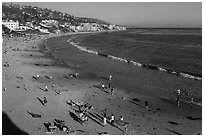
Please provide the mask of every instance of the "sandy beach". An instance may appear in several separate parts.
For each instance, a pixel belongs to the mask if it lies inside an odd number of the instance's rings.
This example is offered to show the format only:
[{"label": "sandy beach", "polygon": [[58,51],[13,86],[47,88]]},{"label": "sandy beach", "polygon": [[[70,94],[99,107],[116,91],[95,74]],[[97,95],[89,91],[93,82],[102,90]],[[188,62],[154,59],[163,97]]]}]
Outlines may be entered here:
[{"label": "sandy beach", "polygon": [[[113,95],[110,94],[110,88],[102,89],[101,83],[110,83],[107,76],[103,76],[93,79],[84,79],[79,76],[75,77],[77,70],[65,66],[62,61],[49,55],[44,48],[47,39],[58,35],[37,35],[39,36],[24,37],[3,38],[2,49],[2,107],[3,115],[2,113],[3,134],[11,134],[54,135],[62,134],[79,135],[96,135],[100,134],[121,135],[164,135],[202,134],[202,107],[195,105],[191,106],[187,103],[183,102],[181,107],[177,107],[175,101],[168,98],[158,98],[136,93],[127,93],[125,90],[115,86]],[[79,105],[83,109],[88,121],[81,123],[78,112]],[[69,129],[65,131],[59,127],[56,121],[63,123],[63,126]],[[107,124],[103,126],[103,115],[105,112],[107,116]],[[116,117],[113,123],[108,122],[112,114]],[[145,108],[145,100],[148,100],[150,111]],[[119,120],[120,116],[123,116],[123,121]],[[53,127],[53,131],[48,130]],[[45,126],[50,124],[50,126]]]}]

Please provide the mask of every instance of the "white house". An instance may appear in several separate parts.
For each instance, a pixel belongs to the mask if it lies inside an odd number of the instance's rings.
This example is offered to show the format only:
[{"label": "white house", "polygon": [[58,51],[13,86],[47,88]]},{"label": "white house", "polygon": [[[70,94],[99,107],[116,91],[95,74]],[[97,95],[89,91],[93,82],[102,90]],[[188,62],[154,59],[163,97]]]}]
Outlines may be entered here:
[{"label": "white house", "polygon": [[76,30],[81,31],[83,31],[85,29],[81,26],[76,26]]},{"label": "white house", "polygon": [[40,27],[39,31],[45,33],[51,33],[47,30],[49,29],[41,28]]},{"label": "white house", "polygon": [[2,25],[3,25],[12,30],[18,29],[19,27],[19,21],[13,22],[15,21],[10,20],[8,21],[2,21]]},{"label": "white house", "polygon": [[19,26],[19,29],[22,30],[26,30],[33,29],[27,26]]}]

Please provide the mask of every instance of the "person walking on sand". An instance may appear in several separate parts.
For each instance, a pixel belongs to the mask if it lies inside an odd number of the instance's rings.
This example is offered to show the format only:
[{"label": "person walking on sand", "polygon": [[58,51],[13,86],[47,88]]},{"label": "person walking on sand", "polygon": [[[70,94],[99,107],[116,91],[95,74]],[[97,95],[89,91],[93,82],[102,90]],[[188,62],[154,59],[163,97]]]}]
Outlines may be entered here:
[{"label": "person walking on sand", "polygon": [[103,82],[101,86],[103,90],[104,88],[105,90],[105,84]]},{"label": "person walking on sand", "polygon": [[45,97],[44,96],[44,100],[43,103],[45,107],[47,103],[47,98]]},{"label": "person walking on sand", "polygon": [[75,74],[76,79],[79,75],[79,73],[75,73]]},{"label": "person walking on sand", "polygon": [[109,82],[108,84],[108,88],[111,88],[111,84]]},{"label": "person walking on sand", "polygon": [[111,93],[109,94],[113,95],[114,91],[113,86],[111,89]]},{"label": "person walking on sand", "polygon": [[105,126],[107,123],[106,113],[104,112],[103,125]]},{"label": "person walking on sand", "polygon": [[36,75],[36,79],[39,79],[40,77],[40,75]]},{"label": "person walking on sand", "polygon": [[120,116],[120,118],[121,126],[124,127],[125,132],[124,130],[125,133],[128,129],[129,123],[128,122],[124,122],[124,120],[123,116]]},{"label": "person walking on sand", "polygon": [[190,102],[191,108],[192,108],[194,100],[194,98],[192,97]]},{"label": "person walking on sand", "polygon": [[111,81],[112,77],[112,75],[109,76],[109,81]]},{"label": "person walking on sand", "polygon": [[120,116],[120,121],[122,122],[124,120],[123,116]]},{"label": "person walking on sand", "polygon": [[48,91],[48,88],[46,84],[45,87],[45,91]]},{"label": "person walking on sand", "polygon": [[181,94],[181,90],[179,88],[177,91],[177,95],[180,95]]},{"label": "person walking on sand", "polygon": [[180,102],[181,90],[179,88],[177,91],[177,106],[179,107],[180,106]]},{"label": "person walking on sand", "polygon": [[148,112],[149,110],[149,108],[148,101],[145,101],[145,107]]},{"label": "person walking on sand", "polygon": [[114,115],[112,113],[110,121],[113,125],[114,121]]}]

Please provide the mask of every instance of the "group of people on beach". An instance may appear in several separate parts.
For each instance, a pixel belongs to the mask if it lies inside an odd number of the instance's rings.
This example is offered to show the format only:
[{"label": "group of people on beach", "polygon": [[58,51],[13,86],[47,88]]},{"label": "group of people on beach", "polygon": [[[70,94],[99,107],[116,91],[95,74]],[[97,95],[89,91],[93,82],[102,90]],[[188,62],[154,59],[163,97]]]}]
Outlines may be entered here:
[{"label": "group of people on beach", "polygon": [[112,77],[112,75],[109,76],[109,82],[107,87],[105,83],[102,83],[101,86],[102,90],[110,89],[110,94],[113,95],[114,93],[115,92],[113,87],[111,87],[111,82],[110,84]]},{"label": "group of people on beach", "polygon": [[103,125],[106,126],[107,125],[107,121],[108,122],[113,125],[117,124],[115,123],[117,122],[120,126],[124,127],[124,130],[127,131],[128,129],[129,123],[128,122],[124,122],[124,119],[122,115],[121,117],[120,115],[119,120],[116,120],[114,115],[112,113],[110,118],[108,121],[106,113],[104,111],[103,116]]},{"label": "group of people on beach", "polygon": [[[107,116],[106,113],[107,112],[103,112],[103,124],[104,126],[107,125],[107,121],[108,122],[114,125],[116,124],[116,121],[118,121],[123,127],[124,125],[124,130],[127,131],[128,129],[128,127],[129,123],[128,122],[124,122],[124,119],[122,115],[121,117],[120,115],[119,120],[116,120],[114,114],[111,114],[111,116],[109,120],[107,120]],[[102,90],[110,89],[110,94],[113,95],[115,91],[114,92],[114,88],[111,86],[112,76],[113,75],[109,75],[109,80],[108,78],[109,81],[108,86],[105,86],[105,85],[103,82],[101,86]],[[104,110],[106,111],[106,109]]]},{"label": "group of people on beach", "polygon": [[[183,90],[179,89],[177,91],[176,89],[177,99],[176,97],[177,105],[179,108],[180,104],[182,93],[181,91]],[[191,94],[191,93],[187,91],[187,94],[185,95],[190,96],[190,99],[189,104],[191,105],[191,109],[194,102],[194,99]]]}]

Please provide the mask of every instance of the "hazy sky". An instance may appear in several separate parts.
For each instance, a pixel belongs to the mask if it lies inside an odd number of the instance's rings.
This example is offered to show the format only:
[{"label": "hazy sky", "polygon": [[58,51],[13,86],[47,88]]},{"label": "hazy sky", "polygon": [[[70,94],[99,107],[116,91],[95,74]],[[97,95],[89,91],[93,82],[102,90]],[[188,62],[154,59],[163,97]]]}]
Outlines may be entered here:
[{"label": "hazy sky", "polygon": [[198,27],[202,27],[202,2],[179,2],[181,3],[175,2],[172,3],[168,2],[143,2],[145,3],[139,2],[82,2],[41,2],[33,3],[35,2],[26,3],[24,2],[19,4],[35,6],[46,8],[54,9],[60,11],[65,12],[72,15],[82,17],[88,17],[100,19],[108,22],[123,25],[129,25],[137,27]]}]

